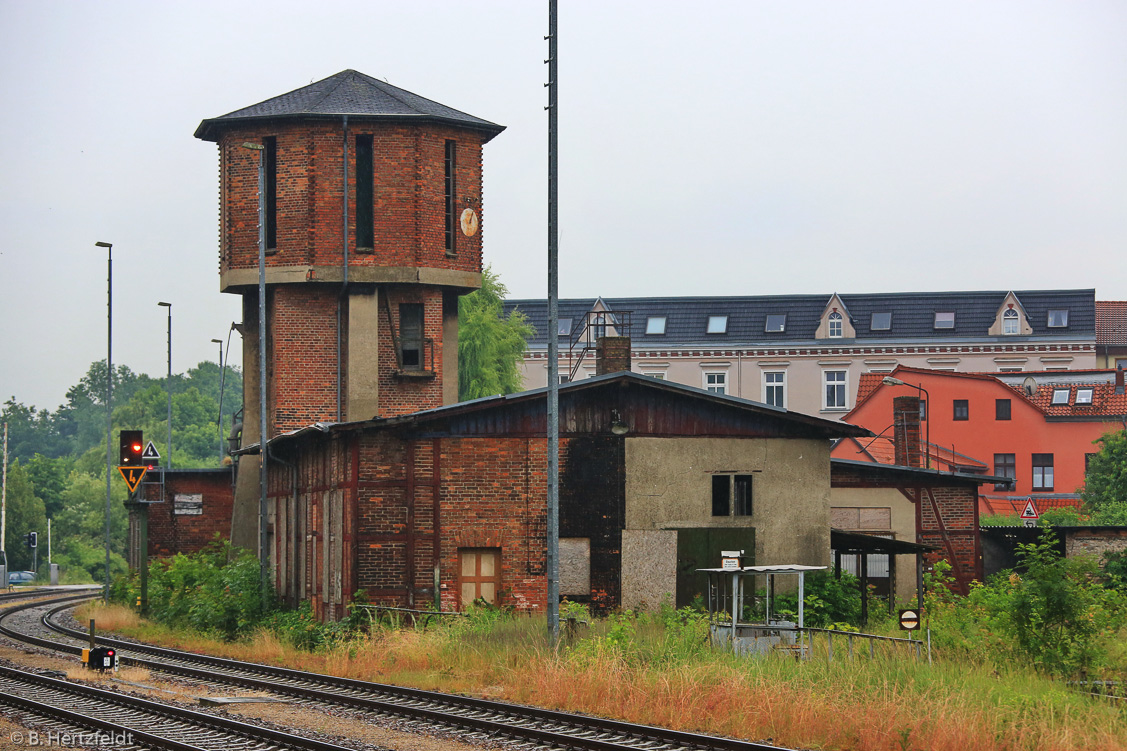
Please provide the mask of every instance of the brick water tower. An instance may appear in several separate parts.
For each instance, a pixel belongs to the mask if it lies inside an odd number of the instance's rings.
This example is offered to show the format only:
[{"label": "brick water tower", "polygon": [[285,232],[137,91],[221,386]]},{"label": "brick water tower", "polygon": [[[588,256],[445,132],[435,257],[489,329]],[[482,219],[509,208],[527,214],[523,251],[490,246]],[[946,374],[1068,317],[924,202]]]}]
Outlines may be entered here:
[{"label": "brick water tower", "polygon": [[[259,159],[265,165],[262,194],[265,233],[267,437],[321,422],[355,421],[408,413],[457,401],[457,300],[481,285],[482,147],[504,128],[349,69],[323,80],[199,124],[194,136],[219,145],[219,266],[221,291],[242,295],[244,401],[242,446],[259,444]],[[231,542],[252,549],[258,547],[258,456],[245,456],[238,462]]]}]

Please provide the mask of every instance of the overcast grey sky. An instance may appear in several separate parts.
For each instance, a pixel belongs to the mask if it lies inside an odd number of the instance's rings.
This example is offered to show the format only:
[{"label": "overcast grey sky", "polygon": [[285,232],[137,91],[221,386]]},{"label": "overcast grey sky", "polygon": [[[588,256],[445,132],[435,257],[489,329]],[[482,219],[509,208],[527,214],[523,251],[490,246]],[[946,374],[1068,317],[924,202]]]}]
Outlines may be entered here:
[{"label": "overcast grey sky", "polygon": [[[1127,4],[1119,1],[885,2],[702,2],[562,0],[560,19],[561,294],[565,297],[860,292],[1094,287],[1100,300],[1127,299]],[[165,312],[156,302],[173,302],[173,372],[218,356],[214,343],[240,315],[236,297],[218,293],[216,146],[192,138],[197,123],[352,68],[509,128],[486,147],[483,225],[486,257],[516,298],[546,295],[546,0],[479,0],[475,2],[167,2],[0,0],[0,337],[0,396],[51,410],[106,348],[106,254],[94,242],[114,242],[114,362],[158,377],[166,371]]]}]

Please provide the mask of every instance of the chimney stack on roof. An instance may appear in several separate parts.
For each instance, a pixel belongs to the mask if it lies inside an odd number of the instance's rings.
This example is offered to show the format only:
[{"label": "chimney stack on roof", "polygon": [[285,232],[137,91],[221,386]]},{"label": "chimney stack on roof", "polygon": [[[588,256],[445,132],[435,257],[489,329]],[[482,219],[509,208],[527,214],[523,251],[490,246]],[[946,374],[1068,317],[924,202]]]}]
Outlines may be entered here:
[{"label": "chimney stack on roof", "polygon": [[1122,365],[1120,365],[1116,368],[1115,383],[1115,395],[1123,395],[1125,391],[1124,371]]},{"label": "chimney stack on roof", "polygon": [[898,396],[893,398],[894,435],[895,463],[900,466],[907,466],[919,468],[923,467],[921,447],[920,420],[920,398],[916,396]]},{"label": "chimney stack on roof", "polygon": [[599,337],[596,342],[596,375],[600,375],[631,370],[631,338],[627,336],[604,336]]}]

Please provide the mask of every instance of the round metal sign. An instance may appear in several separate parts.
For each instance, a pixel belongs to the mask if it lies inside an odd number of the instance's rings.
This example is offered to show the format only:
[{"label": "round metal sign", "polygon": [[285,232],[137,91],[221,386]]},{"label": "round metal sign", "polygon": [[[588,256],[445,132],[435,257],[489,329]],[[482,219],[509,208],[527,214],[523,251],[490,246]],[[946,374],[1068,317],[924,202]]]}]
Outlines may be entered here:
[{"label": "round metal sign", "polygon": [[918,630],[920,626],[920,621],[919,612],[915,609],[905,609],[899,611],[899,622],[902,630]]},{"label": "round metal sign", "polygon": [[479,221],[475,211],[471,208],[466,208],[462,213],[460,219],[460,223],[463,234],[469,237],[477,233]]}]

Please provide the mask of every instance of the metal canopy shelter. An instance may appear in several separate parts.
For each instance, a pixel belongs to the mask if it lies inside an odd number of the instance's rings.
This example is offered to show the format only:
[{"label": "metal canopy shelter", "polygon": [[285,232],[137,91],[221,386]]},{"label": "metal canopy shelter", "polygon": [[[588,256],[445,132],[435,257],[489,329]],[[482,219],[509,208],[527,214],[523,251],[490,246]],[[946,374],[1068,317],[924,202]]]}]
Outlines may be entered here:
[{"label": "metal canopy shelter", "polygon": [[[798,655],[805,655],[804,610],[804,580],[806,572],[824,570],[826,566],[812,566],[792,564],[750,567],[697,569],[708,576],[708,607],[713,645],[730,645],[733,650],[740,653],[762,653],[777,647],[798,649]],[[798,575],[798,623],[771,618],[771,604],[774,588],[774,577],[781,575]],[[762,623],[740,621],[745,609],[745,597],[755,598],[755,580],[756,576],[764,576],[766,580],[765,616]],[[745,595],[745,579],[751,578],[750,593]]]},{"label": "metal canopy shelter", "polygon": [[[936,546],[885,538],[831,528],[831,547],[834,552],[834,575],[840,579],[841,569],[841,555],[859,554],[861,564],[859,568],[861,584],[862,604],[862,622],[867,624],[868,612],[868,593],[867,556],[873,554],[888,554],[890,563],[890,577],[895,578],[894,555],[914,555],[916,559],[917,606],[922,611],[923,575],[923,554],[940,549]],[[889,601],[890,612],[893,606],[891,595]]]}]

